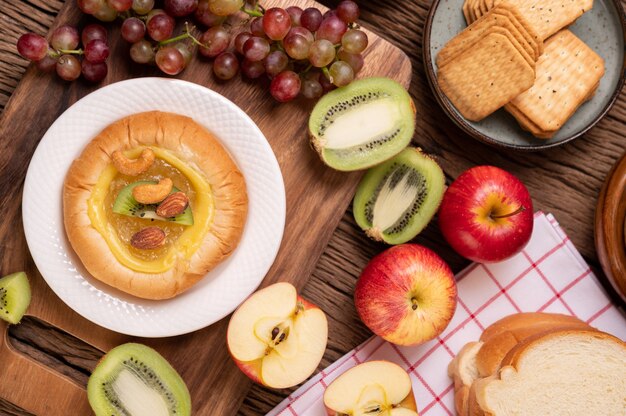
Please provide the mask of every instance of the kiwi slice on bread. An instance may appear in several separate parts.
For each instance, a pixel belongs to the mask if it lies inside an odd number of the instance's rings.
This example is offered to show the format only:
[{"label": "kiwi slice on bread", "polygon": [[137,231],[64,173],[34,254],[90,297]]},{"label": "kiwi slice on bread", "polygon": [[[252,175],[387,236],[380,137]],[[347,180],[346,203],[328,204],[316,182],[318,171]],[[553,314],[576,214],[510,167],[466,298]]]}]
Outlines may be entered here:
[{"label": "kiwi slice on bread", "polygon": [[316,149],[324,163],[337,170],[346,171],[365,169],[378,164],[394,156],[409,144],[415,130],[415,109],[412,99],[404,87],[395,81],[388,78],[368,78],[352,82],[346,86],[332,91],[321,98],[314,108],[309,120],[309,131],[312,145]]},{"label": "kiwi slice on bread", "polygon": [[[181,214],[171,218],[162,217],[156,214],[157,204],[143,204],[136,201],[132,194],[133,188],[139,185],[148,184],[155,184],[158,182],[152,181],[137,181],[126,186],[120,190],[113,205],[113,212],[118,214],[148,219],[171,222],[183,225],[193,225],[194,221],[190,204]],[[179,192],[179,188],[173,187],[171,193]]]},{"label": "kiwi slice on bread", "polygon": [[28,279],[24,272],[17,272],[0,278],[0,318],[12,324],[18,324],[26,311],[31,301],[31,291]]},{"label": "kiwi slice on bread", "polygon": [[135,343],[127,343],[114,348],[105,355],[94,370],[88,381],[87,390],[89,402],[96,416],[187,416],[191,415],[191,401],[189,392],[183,380],[173,367],[156,351],[144,345]]},{"label": "kiwi slice on bread", "polygon": [[416,148],[409,147],[388,161],[367,171],[359,185],[353,203],[353,212],[356,222],[372,239],[390,244],[401,244],[414,238],[430,221],[440,205],[445,189],[445,179],[442,169],[434,160]]}]

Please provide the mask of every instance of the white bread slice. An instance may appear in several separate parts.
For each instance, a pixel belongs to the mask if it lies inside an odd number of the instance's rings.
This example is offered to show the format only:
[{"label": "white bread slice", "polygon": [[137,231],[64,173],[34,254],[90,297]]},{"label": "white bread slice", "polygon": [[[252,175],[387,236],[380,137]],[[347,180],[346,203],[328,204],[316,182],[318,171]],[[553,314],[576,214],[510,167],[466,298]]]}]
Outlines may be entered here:
[{"label": "white bread slice", "polygon": [[494,416],[591,416],[619,416],[626,415],[626,343],[615,337],[598,331],[580,330],[564,330],[540,334],[526,339],[513,348],[503,360],[498,375],[478,380],[473,385],[477,402],[486,414]]}]

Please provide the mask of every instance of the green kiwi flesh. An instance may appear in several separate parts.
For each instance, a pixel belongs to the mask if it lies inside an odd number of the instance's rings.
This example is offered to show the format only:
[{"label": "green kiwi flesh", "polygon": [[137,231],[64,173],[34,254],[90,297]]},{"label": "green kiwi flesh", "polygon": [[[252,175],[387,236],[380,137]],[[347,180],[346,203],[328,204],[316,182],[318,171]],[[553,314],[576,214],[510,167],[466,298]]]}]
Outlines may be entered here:
[{"label": "green kiwi flesh", "polygon": [[369,237],[390,244],[402,244],[414,238],[431,220],[438,209],[445,190],[445,177],[441,168],[434,160],[416,148],[409,147],[390,160],[366,172],[357,189],[353,204],[353,213],[356,221]]},{"label": "green kiwi flesh", "polygon": [[409,144],[415,130],[415,108],[411,97],[402,85],[388,78],[369,78],[355,81],[344,87],[331,91],[320,99],[314,108],[309,120],[309,131],[312,144],[326,165],[341,171],[350,171],[364,169],[377,165],[398,153]]},{"label": "green kiwi flesh", "polygon": [[31,291],[28,279],[24,272],[17,272],[0,278],[0,318],[12,324],[19,323],[26,311],[31,301]]},{"label": "green kiwi flesh", "polygon": [[188,389],[181,377],[174,369],[158,352],[142,344],[128,343],[114,348],[105,355],[94,370],[88,381],[87,390],[89,402],[96,416],[168,416],[172,415],[183,416],[191,415],[191,401]]},{"label": "green kiwi flesh", "polygon": [[[138,181],[130,184],[125,187],[119,192],[113,205],[113,212],[118,214],[162,221],[172,222],[183,225],[194,225],[193,216],[190,204],[184,212],[175,217],[169,218],[162,217],[156,214],[157,204],[142,204],[137,202],[132,195],[132,191],[136,186],[144,184],[155,184],[158,182],[150,181]],[[179,188],[173,187],[170,193],[178,192]]]}]

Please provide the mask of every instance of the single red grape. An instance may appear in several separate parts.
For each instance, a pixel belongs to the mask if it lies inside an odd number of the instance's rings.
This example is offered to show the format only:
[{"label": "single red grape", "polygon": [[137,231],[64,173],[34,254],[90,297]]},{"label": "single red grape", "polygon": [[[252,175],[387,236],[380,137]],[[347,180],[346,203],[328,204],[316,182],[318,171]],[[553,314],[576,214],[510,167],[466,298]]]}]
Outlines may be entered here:
[{"label": "single red grape", "polygon": [[223,80],[228,80],[234,77],[237,73],[239,69],[239,62],[236,56],[231,52],[224,52],[217,56],[213,64],[213,71],[216,77]]},{"label": "single red grape", "polygon": [[337,53],[338,59],[347,63],[351,66],[355,74],[361,70],[364,65],[364,57],[360,54],[351,54],[347,52],[341,47]]},{"label": "single red grape", "polygon": [[193,57],[192,51],[191,51],[189,46],[184,42],[178,42],[173,45],[182,55],[184,59],[185,65],[185,67],[190,63]]},{"label": "single red grape", "polygon": [[285,9],[289,15],[291,19],[292,28],[293,27],[302,25],[301,24],[301,16],[303,12],[303,9],[297,6],[290,6]]},{"label": "single red grape", "polygon": [[185,65],[184,57],[178,49],[172,46],[166,46],[158,50],[155,57],[156,63],[160,70],[169,75],[176,75],[184,69]]},{"label": "single red grape", "polygon": [[298,75],[292,71],[283,71],[273,78],[270,87],[270,93],[278,102],[286,102],[296,98],[300,91],[301,85],[301,81]]},{"label": "single red grape", "polygon": [[97,83],[103,80],[106,76],[108,72],[107,64],[103,62],[99,63],[93,63],[85,60],[82,64],[82,74],[85,79],[91,82]]},{"label": "single red grape", "polygon": [[306,79],[302,80],[301,92],[303,96],[309,99],[319,98],[323,93],[323,89],[321,85],[318,80],[312,79]]},{"label": "single red grape", "polygon": [[244,55],[248,60],[253,61],[260,61],[268,55],[270,51],[270,44],[266,39],[254,36],[245,41],[243,48]]},{"label": "single red grape", "polygon": [[269,38],[273,40],[282,40],[288,33],[291,26],[291,19],[287,11],[281,8],[274,7],[267,10],[266,11],[263,17],[263,27],[264,31]]},{"label": "single red grape", "polygon": [[38,61],[47,56],[48,48],[48,41],[42,36],[32,33],[28,33],[21,35],[17,42],[17,50],[21,56],[32,61]]},{"label": "single red grape", "polygon": [[76,79],[80,76],[81,72],[81,64],[75,56],[71,55],[62,55],[58,60],[56,66],[56,71],[60,78],[68,81],[72,81]]},{"label": "single red grape", "polygon": [[250,32],[255,36],[261,37],[265,37],[266,36],[263,25],[263,17],[256,17],[251,21],[250,26]]},{"label": "single red grape", "polygon": [[307,29],[303,27],[292,27],[289,32],[287,36],[288,37],[296,34],[305,37],[308,41],[312,43],[315,39],[314,40],[314,35]]},{"label": "single red grape", "polygon": [[234,44],[235,48],[237,52],[243,55],[243,46],[245,43],[252,35],[250,32],[241,32],[235,37]]},{"label": "single red grape", "polygon": [[133,44],[130,49],[130,56],[133,61],[141,64],[145,64],[153,62],[155,57],[155,53],[151,43],[144,39]]},{"label": "single red grape", "polygon": [[98,39],[102,40],[107,43],[107,29],[103,26],[99,24],[89,24],[83,28],[81,35],[81,41],[83,45],[87,45],[90,41]]},{"label": "single red grape", "polygon": [[146,30],[146,26],[142,20],[136,17],[131,17],[124,20],[121,27],[121,35],[124,40],[131,43],[135,43],[144,38]]},{"label": "single red grape", "polygon": [[338,5],[336,9],[336,13],[339,18],[347,24],[355,22],[358,18],[360,13],[359,7],[354,1],[348,0],[342,0]]},{"label": "single red grape", "polygon": [[189,15],[195,12],[198,6],[198,0],[164,0],[164,8],[166,12],[170,15],[174,17],[181,17]]},{"label": "single red grape", "polygon": [[265,68],[267,74],[271,77],[275,76],[286,69],[289,62],[289,59],[285,53],[279,50],[277,50],[272,52],[263,60]]},{"label": "single red grape", "polygon": [[244,59],[241,64],[241,71],[246,77],[250,79],[254,79],[258,78],[265,73],[265,69],[264,65],[262,61],[251,61],[247,59]]},{"label": "single red grape", "polygon": [[139,15],[145,15],[149,13],[154,7],[155,1],[153,0],[133,0],[132,3],[132,7],[133,11]]},{"label": "single red grape", "polygon": [[285,50],[290,57],[294,59],[299,60],[305,59],[309,56],[309,52],[312,42],[307,39],[303,36],[296,34],[292,34],[283,39],[283,45]]},{"label": "single red grape", "polygon": [[50,43],[53,48],[57,50],[73,50],[77,48],[80,40],[78,30],[74,27],[65,25],[57,28],[53,31],[50,39]]},{"label": "single red grape", "polygon": [[101,40],[97,39],[90,42],[85,46],[84,51],[84,58],[88,61],[95,63],[99,63],[105,61],[109,55],[109,48],[107,44]]},{"label": "single red grape", "polygon": [[362,31],[357,29],[350,29],[343,35],[341,39],[341,43],[346,52],[354,54],[358,54],[364,51],[368,44],[368,38],[366,34]]},{"label": "single red grape", "polygon": [[343,35],[347,30],[347,24],[340,19],[336,16],[331,16],[323,20],[319,28],[316,33],[316,39],[325,39],[329,40],[332,44],[339,44]]},{"label": "single red grape", "polygon": [[312,32],[317,31],[323,19],[322,14],[319,9],[315,8],[308,8],[303,11],[300,19],[301,25],[305,28]]},{"label": "single red grape", "polygon": [[320,39],[312,43],[309,50],[309,59],[312,65],[316,67],[321,68],[326,66],[332,62],[335,58],[336,54],[335,49],[332,43],[325,39]]},{"label": "single red grape", "polygon": [[108,22],[112,22],[117,18],[118,12],[114,9],[110,7],[107,3],[103,3],[101,7],[95,12],[93,14],[94,17],[101,21]]},{"label": "single red grape", "polygon": [[164,13],[160,13],[154,15],[148,19],[147,25],[147,29],[148,33],[153,40],[158,41],[162,41],[168,39],[172,35],[174,28],[175,24],[175,20],[170,16]]},{"label": "single red grape", "polygon": [[199,40],[203,45],[199,48],[199,52],[206,57],[215,57],[226,50],[230,43],[230,33],[222,25],[218,26],[212,27],[202,34]]},{"label": "single red grape", "polygon": [[354,72],[352,68],[348,63],[341,61],[335,61],[329,69],[329,73],[331,77],[333,84],[339,87],[347,85],[354,79]]},{"label": "single red grape", "polygon": [[36,62],[36,66],[40,71],[49,73],[55,71],[56,63],[57,63],[57,59],[51,57],[47,55],[42,59]]}]

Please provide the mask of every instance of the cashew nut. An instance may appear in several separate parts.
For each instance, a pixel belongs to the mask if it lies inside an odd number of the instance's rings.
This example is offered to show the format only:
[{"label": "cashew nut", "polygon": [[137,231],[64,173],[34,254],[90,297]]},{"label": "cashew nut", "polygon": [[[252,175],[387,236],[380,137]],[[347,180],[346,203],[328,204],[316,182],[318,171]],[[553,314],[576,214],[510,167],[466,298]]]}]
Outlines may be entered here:
[{"label": "cashew nut", "polygon": [[132,193],[133,196],[136,201],[143,204],[154,204],[163,201],[170,193],[173,187],[173,183],[171,179],[167,178],[162,178],[158,184],[149,184],[139,185],[133,188]]},{"label": "cashew nut", "polygon": [[122,174],[130,176],[136,176],[146,171],[151,167],[155,160],[155,155],[152,149],[147,148],[143,150],[138,158],[133,160],[129,159],[119,150],[112,153],[111,157],[114,166]]}]

